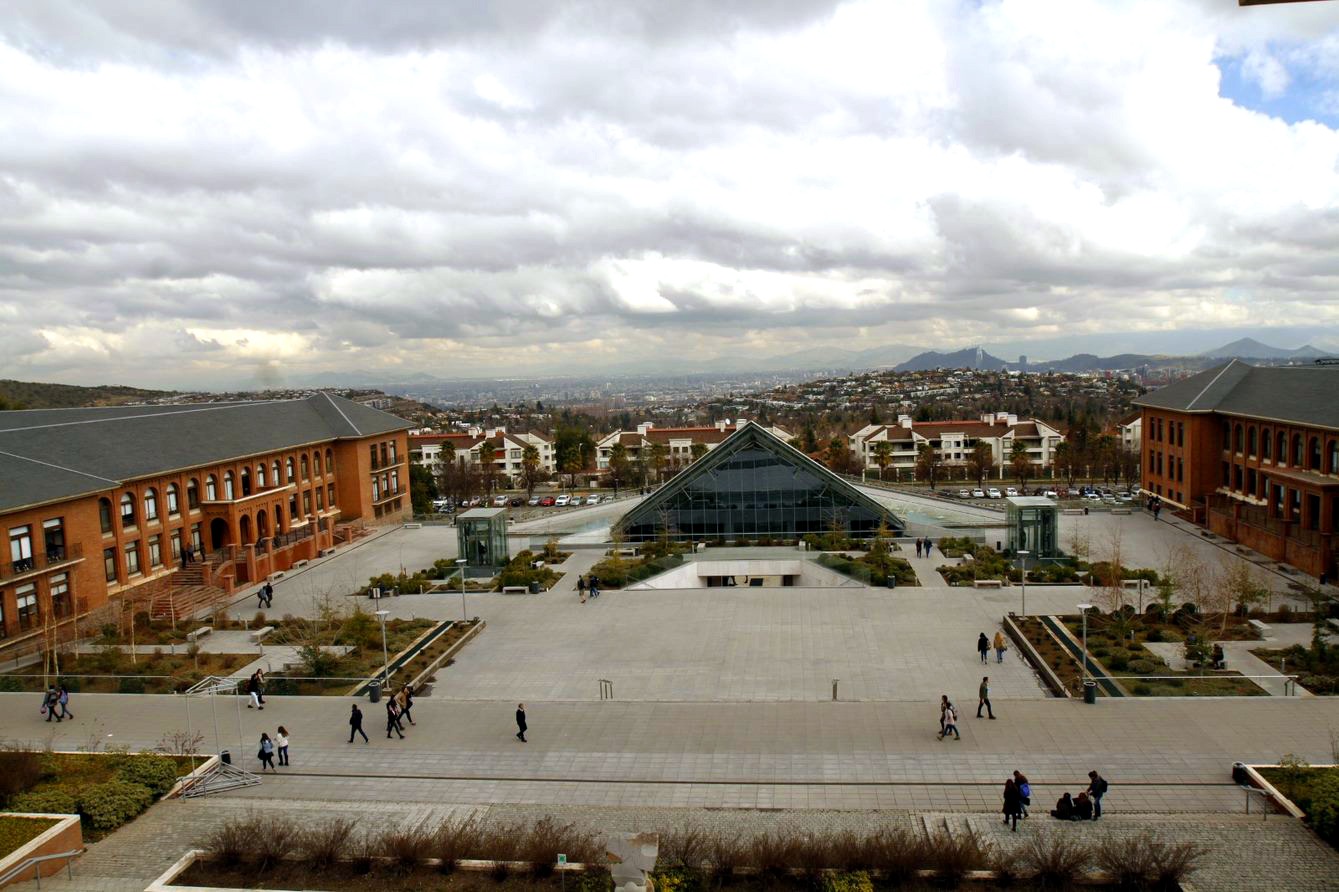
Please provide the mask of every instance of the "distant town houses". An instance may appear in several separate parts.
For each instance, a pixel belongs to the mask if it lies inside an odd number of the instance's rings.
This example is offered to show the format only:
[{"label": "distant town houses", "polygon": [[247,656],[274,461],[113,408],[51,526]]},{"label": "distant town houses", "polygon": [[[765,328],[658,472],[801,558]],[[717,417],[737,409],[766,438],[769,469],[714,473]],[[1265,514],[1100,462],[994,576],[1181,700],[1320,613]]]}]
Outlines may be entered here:
[{"label": "distant town houses", "polygon": [[[639,464],[644,461],[655,470],[671,470],[683,468],[721,443],[743,424],[743,419],[736,422],[725,419],[708,426],[682,427],[655,427],[651,422],[639,423],[634,431],[618,430],[604,436],[597,443],[596,455],[597,469],[608,470],[616,446],[622,446],[630,462]],[[763,426],[768,432],[786,442],[793,436],[781,428]]]},{"label": "distant town houses", "polygon": [[546,475],[552,475],[556,470],[553,439],[549,436],[532,432],[509,432],[504,428],[471,428],[462,432],[446,433],[410,432],[409,444],[412,460],[435,473],[439,472],[444,464],[453,463],[474,467],[482,467],[486,462],[491,464],[497,475],[513,485],[519,483],[525,469],[525,454],[527,447],[533,447],[537,456],[538,470]]},{"label": "distant town houses", "polygon": [[1121,446],[1124,451],[1137,454],[1141,453],[1142,437],[1142,421],[1143,415],[1142,410],[1135,410],[1119,420],[1116,425]]},{"label": "distant town houses", "polygon": [[908,415],[899,415],[895,424],[868,424],[847,438],[860,466],[868,470],[880,470],[880,464],[901,478],[914,475],[924,445],[934,450],[940,465],[964,467],[973,460],[977,444],[985,443],[990,449],[992,475],[1002,479],[1009,475],[1017,444],[1021,444],[1032,464],[1038,471],[1053,467],[1057,449],[1065,438],[1059,430],[1037,419],[1020,419],[1015,415],[1004,412],[985,413],[975,420],[916,422]]}]

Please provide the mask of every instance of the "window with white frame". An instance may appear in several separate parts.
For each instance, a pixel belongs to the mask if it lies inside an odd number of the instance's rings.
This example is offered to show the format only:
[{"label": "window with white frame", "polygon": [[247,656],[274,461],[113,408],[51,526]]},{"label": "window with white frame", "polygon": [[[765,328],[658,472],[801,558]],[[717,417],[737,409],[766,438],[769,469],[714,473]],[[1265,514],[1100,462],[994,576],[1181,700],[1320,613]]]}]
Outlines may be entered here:
[{"label": "window with white frame", "polygon": [[179,496],[177,484],[171,482],[166,488],[165,492],[166,496],[167,509],[169,516],[177,516],[180,512]]},{"label": "window with white frame", "polygon": [[31,526],[25,525],[9,529],[10,556],[13,572],[24,572],[33,568],[32,537]]},{"label": "window with white frame", "polygon": [[72,614],[72,603],[69,588],[68,575],[63,573],[51,576],[49,583],[50,599],[52,614],[58,618],[66,618]]},{"label": "window with white frame", "polygon": [[148,540],[149,548],[149,563],[151,568],[158,568],[162,566],[162,537],[161,535],[152,537]]},{"label": "window with white frame", "polygon": [[35,585],[30,583],[19,587],[16,591],[16,604],[19,629],[26,630],[35,626],[39,619],[39,612]]},{"label": "window with white frame", "polygon": [[133,495],[129,493],[124,493],[120,500],[120,509],[122,528],[132,528],[136,526],[135,511],[135,501]]},{"label": "window with white frame", "polygon": [[155,488],[150,488],[145,492],[144,501],[144,513],[146,521],[150,522],[158,520],[158,512],[157,493]]},{"label": "window with white frame", "polygon": [[128,575],[135,575],[141,572],[139,548],[139,541],[135,540],[125,545],[123,550],[126,569]]},{"label": "window with white frame", "polygon": [[216,501],[218,497],[217,492],[217,478],[211,474],[206,478],[205,493],[205,497],[207,501]]}]

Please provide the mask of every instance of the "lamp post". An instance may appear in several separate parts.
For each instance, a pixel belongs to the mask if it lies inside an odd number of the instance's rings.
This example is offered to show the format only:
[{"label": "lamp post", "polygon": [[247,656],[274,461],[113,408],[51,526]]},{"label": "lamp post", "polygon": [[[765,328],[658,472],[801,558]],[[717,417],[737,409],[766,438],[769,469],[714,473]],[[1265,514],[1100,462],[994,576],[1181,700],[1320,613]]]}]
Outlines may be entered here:
[{"label": "lamp post", "polygon": [[1028,550],[1020,550],[1016,553],[1022,561],[1021,571],[1022,599],[1022,616],[1026,616],[1026,560],[1030,553]]},{"label": "lamp post", "polygon": [[1089,678],[1088,668],[1087,631],[1086,612],[1094,606],[1092,604],[1085,603],[1077,605],[1081,612],[1082,620],[1083,675],[1083,681],[1087,682]]},{"label": "lamp post", "polygon": [[462,602],[462,621],[468,622],[466,603],[465,576],[465,567],[467,560],[464,558],[458,558],[455,562],[457,566],[460,579]]},{"label": "lamp post", "polygon": [[388,688],[388,655],[386,631],[386,619],[389,614],[390,610],[379,610],[374,613],[380,619],[383,642],[383,688]]}]

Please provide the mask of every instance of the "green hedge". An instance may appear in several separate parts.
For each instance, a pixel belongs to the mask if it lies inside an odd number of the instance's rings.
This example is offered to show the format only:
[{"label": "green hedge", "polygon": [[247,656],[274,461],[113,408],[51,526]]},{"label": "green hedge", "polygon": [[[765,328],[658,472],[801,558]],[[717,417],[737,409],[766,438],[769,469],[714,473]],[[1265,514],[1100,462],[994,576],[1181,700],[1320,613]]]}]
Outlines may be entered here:
[{"label": "green hedge", "polygon": [[146,787],[156,796],[164,794],[174,786],[178,777],[178,766],[173,760],[164,756],[145,754],[133,758],[119,769],[118,775],[121,780]]},{"label": "green hedge", "polygon": [[52,789],[21,794],[13,799],[8,806],[8,811],[21,812],[59,814],[77,814],[79,810],[74,798],[63,791]]},{"label": "green hedge", "polygon": [[94,829],[105,831],[113,830],[142,813],[154,800],[154,794],[147,786],[122,780],[113,780],[89,788],[80,796],[80,810]]}]

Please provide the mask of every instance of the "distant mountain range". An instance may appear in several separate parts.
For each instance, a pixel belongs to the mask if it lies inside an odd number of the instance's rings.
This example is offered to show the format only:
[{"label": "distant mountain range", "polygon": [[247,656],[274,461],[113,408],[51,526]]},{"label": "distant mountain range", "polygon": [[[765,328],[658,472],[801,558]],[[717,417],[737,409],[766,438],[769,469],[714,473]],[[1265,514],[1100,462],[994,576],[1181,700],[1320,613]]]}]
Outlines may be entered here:
[{"label": "distant mountain range", "polygon": [[924,371],[940,368],[964,368],[980,370],[1025,369],[1031,371],[1051,371],[1071,373],[1132,369],[1144,366],[1176,365],[1211,366],[1220,361],[1234,358],[1270,362],[1291,361],[1304,362],[1317,358],[1334,356],[1309,345],[1293,349],[1273,347],[1251,338],[1244,338],[1192,357],[1126,353],[1105,357],[1084,353],[1057,360],[1023,364],[1007,361],[992,355],[979,346],[948,353],[929,351],[918,354],[896,366],[895,371]]},{"label": "distant mountain range", "polygon": [[1206,358],[1219,359],[1237,358],[1242,359],[1266,359],[1275,360],[1320,358],[1331,355],[1308,344],[1293,350],[1271,346],[1249,337],[1237,340],[1209,351],[1205,351],[1199,355]]}]

